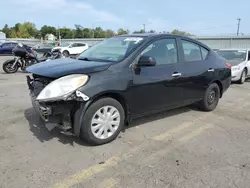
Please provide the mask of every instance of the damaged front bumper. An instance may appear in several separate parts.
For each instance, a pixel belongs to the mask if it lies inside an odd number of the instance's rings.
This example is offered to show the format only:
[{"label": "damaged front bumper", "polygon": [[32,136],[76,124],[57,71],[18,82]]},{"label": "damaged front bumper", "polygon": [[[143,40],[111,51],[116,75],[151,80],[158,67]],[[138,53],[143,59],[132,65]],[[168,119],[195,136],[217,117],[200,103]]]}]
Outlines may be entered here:
[{"label": "damaged front bumper", "polygon": [[59,101],[55,102],[39,103],[36,99],[36,97],[32,95],[32,93],[30,94],[33,107],[45,123],[46,129],[51,130],[56,127],[60,128],[62,131],[67,132],[71,131],[73,126],[73,121],[72,116],[75,110],[76,106],[76,102],[72,101]]},{"label": "damaged front bumper", "polygon": [[74,135],[75,131],[74,124],[73,126],[74,122],[75,117],[74,117],[76,110],[80,108],[80,106],[84,105],[86,100],[90,99],[85,95],[78,91],[76,92],[67,100],[49,101],[43,102],[36,100],[36,99],[38,95],[41,91],[49,82],[43,82],[40,80],[34,80],[36,79],[29,77],[31,76],[27,76],[27,83],[30,90],[30,95],[32,103],[32,105],[35,110],[39,115],[44,122],[46,127],[50,132],[53,128],[58,127],[61,131],[63,133],[69,135]]}]

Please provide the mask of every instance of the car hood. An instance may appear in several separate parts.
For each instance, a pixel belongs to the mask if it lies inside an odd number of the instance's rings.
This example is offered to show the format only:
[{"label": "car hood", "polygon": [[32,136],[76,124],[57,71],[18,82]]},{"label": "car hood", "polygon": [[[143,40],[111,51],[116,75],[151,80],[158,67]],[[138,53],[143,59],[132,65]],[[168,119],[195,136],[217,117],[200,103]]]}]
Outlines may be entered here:
[{"label": "car hood", "polygon": [[227,64],[228,63],[232,66],[236,66],[240,64],[245,62],[246,61],[238,60],[227,60]]},{"label": "car hood", "polygon": [[31,66],[26,69],[29,72],[38,75],[53,78],[57,78],[68,75],[73,74],[86,74],[101,71],[108,69],[111,64],[111,63],[104,62],[86,61],[68,58],[64,58],[66,59],[59,59],[48,61],[42,62]]},{"label": "car hood", "polygon": [[58,50],[65,48],[63,47],[54,47],[53,50],[55,50],[60,49]]}]

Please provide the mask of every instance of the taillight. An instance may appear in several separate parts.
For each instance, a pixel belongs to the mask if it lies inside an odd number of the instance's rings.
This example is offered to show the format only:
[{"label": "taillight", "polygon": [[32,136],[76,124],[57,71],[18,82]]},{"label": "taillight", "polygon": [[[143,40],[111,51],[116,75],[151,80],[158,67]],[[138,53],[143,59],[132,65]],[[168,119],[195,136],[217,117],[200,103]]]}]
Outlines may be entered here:
[{"label": "taillight", "polygon": [[225,64],[226,66],[231,69],[232,66],[230,65],[232,64],[226,63]]}]

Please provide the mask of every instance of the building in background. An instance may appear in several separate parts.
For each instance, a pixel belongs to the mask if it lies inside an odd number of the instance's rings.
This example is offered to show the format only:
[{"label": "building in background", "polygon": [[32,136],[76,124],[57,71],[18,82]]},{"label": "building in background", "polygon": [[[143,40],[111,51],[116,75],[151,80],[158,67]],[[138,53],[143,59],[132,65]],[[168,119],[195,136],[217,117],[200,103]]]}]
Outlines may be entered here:
[{"label": "building in background", "polygon": [[56,39],[56,37],[52,34],[46,34],[45,39],[46,40],[51,41],[55,41]]},{"label": "building in background", "polygon": [[0,31],[0,43],[1,43],[5,42],[6,38],[6,34]]}]

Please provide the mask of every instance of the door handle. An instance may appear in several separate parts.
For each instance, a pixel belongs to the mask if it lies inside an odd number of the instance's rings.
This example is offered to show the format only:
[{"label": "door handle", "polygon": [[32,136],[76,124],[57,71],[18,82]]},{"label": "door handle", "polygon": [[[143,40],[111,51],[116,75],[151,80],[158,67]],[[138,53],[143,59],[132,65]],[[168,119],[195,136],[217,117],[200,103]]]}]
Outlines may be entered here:
[{"label": "door handle", "polygon": [[174,73],[173,72],[172,77],[178,77],[182,75],[181,73]]},{"label": "door handle", "polygon": [[214,72],[214,69],[210,68],[209,67],[208,72]]}]

